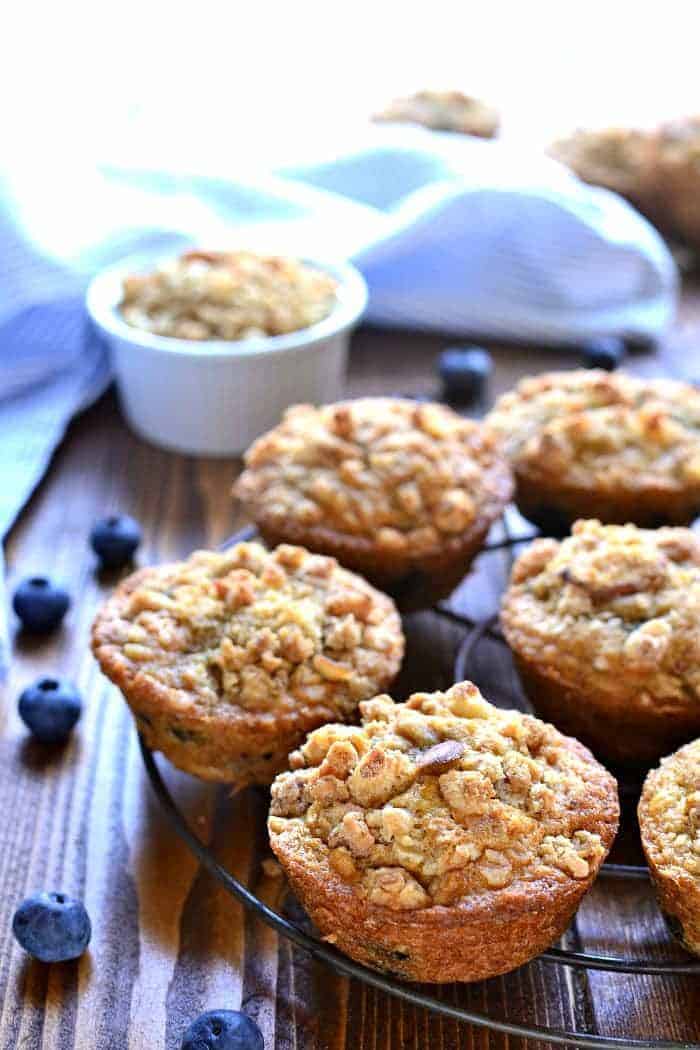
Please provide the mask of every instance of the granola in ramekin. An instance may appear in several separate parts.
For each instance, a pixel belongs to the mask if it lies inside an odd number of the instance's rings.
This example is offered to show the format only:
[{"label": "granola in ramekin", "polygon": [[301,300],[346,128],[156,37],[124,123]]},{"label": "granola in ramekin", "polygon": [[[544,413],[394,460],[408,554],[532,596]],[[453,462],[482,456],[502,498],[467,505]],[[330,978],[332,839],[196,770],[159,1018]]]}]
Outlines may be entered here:
[{"label": "granola in ramekin", "polygon": [[314,325],[329,315],[337,302],[337,284],[333,277],[296,259],[244,251],[217,252],[189,251],[145,274],[136,273],[124,279],[120,313],[130,325],[159,335],[194,341],[216,340],[233,341],[289,333]]},{"label": "granola in ramekin", "polygon": [[649,773],[645,782],[638,810],[642,843],[661,908],[673,932],[690,952],[700,955],[700,740],[696,740],[661,761],[661,766]]},{"label": "granola in ramekin", "polygon": [[462,418],[444,406],[391,398],[367,398],[319,407],[303,405],[290,408],[279,425],[257,440],[245,455],[245,469],[234,489],[269,543],[294,542],[330,555],[394,595],[404,609],[426,605],[450,592],[463,577],[495,519],[500,515],[512,491],[509,469],[494,440],[478,423]]},{"label": "granola in ramekin", "polygon": [[639,529],[633,525],[617,526],[590,520],[576,522],[570,537],[561,541],[539,539],[517,559],[501,609],[502,628],[515,657],[525,690],[538,713],[586,743],[600,757],[627,764],[650,762],[700,733],[700,538],[686,528]]},{"label": "granola in ramekin", "polygon": [[242,785],[249,782],[269,783],[308,731],[329,720],[352,718],[359,702],[390,684],[399,668],[405,646],[399,617],[391,600],[332,560],[289,545],[269,551],[257,543],[240,543],[223,552],[198,551],[182,562],[140,570],[120,584],[98,615],[93,628],[92,647],[103,672],[119,686],[149,747],[162,751],[176,766],[203,778]]},{"label": "granola in ramekin", "polygon": [[522,380],[514,390],[500,397],[485,423],[497,434],[512,465],[516,481],[516,502],[524,514],[550,532],[565,529],[578,517],[596,517],[605,522],[620,523],[633,522],[639,525],[688,524],[700,511],[700,391],[688,384],[666,379],[643,379],[619,372],[609,373],[595,369],[548,373]]},{"label": "granola in ramekin", "polygon": [[440,91],[432,90],[421,90],[410,96],[396,99],[374,117],[375,121],[409,123],[422,125],[433,130],[456,132],[486,138],[493,138],[498,132],[500,119],[498,111],[484,102],[455,90]]},{"label": "granola in ramekin", "polygon": [[615,781],[583,746],[533,717],[491,706],[472,683],[463,682],[442,693],[417,693],[400,705],[384,694],[361,703],[362,726],[327,725],[315,731],[290,759],[290,769],[273,782],[269,827],[271,844],[295,891],[324,937],[356,960],[411,980],[436,982],[480,980],[510,970],[538,954],[560,936],[592,882],[615,837],[619,813]]}]

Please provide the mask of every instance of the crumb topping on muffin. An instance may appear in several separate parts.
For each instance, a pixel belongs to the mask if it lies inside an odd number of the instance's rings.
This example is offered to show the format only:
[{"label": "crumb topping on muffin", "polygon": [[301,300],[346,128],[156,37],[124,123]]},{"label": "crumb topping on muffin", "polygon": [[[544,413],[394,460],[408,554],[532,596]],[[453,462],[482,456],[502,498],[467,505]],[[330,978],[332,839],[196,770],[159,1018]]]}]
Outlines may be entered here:
[{"label": "crumb topping on muffin", "polygon": [[583,665],[590,680],[599,679],[602,686],[631,682],[630,675],[640,675],[645,693],[657,692],[671,703],[674,696],[681,700],[691,691],[700,704],[700,541],[688,528],[640,529],[633,525],[603,525],[597,520],[575,522],[571,536],[560,542],[549,539],[538,540],[518,558],[513,569],[511,583],[503,601],[501,620],[509,643],[522,656],[550,663],[563,678],[573,674],[578,681]]},{"label": "crumb topping on muffin", "polygon": [[131,325],[160,335],[189,340],[242,340],[262,336],[272,336],[296,331],[314,324],[329,315],[336,302],[337,283],[331,276],[295,259],[263,255],[248,251],[222,252],[189,251],[148,274],[135,274],[125,278],[120,309],[123,317]]},{"label": "crumb topping on muffin", "polygon": [[667,379],[641,379],[618,372],[611,373],[595,370],[550,373],[523,380],[516,388],[499,399],[486,422],[499,435],[517,471],[531,478],[559,480],[572,487],[595,486],[598,491],[637,490],[652,486],[674,492],[679,487],[700,486],[700,391],[687,384]]},{"label": "crumb topping on muffin", "polygon": [[396,99],[384,110],[375,116],[374,120],[416,123],[432,129],[476,135],[482,137],[492,137],[499,128],[499,115],[497,110],[480,100],[455,90],[440,91],[432,90],[421,90],[410,96]]},{"label": "crumb topping on muffin", "polygon": [[640,812],[643,818],[643,836],[645,849],[661,874],[671,875],[679,870],[700,880],[700,740],[696,740],[662,761],[660,767],[650,773],[645,784]]},{"label": "crumb topping on muffin", "polygon": [[423,552],[433,549],[444,539],[467,531],[487,505],[500,501],[505,467],[497,452],[495,439],[476,423],[462,418],[444,406],[387,398],[367,398],[320,407],[301,405],[289,409],[279,425],[256,441],[245,456],[246,468],[233,491],[255,511],[263,510],[266,521],[283,525],[291,520],[308,527],[321,526],[349,536],[367,537],[389,552]]},{"label": "crumb topping on muffin", "polygon": [[582,178],[618,189],[634,188],[640,179],[648,177],[652,133],[639,129],[610,127],[598,129],[577,129],[572,135],[552,143],[547,152],[568,166]]},{"label": "crumb topping on muffin", "polygon": [[554,727],[515,711],[501,711],[487,702],[473,683],[463,682],[442,693],[417,693],[400,705],[383,695],[361,703],[362,726],[326,725],[313,732],[290,760],[291,771],[280,775],[273,784],[270,826],[273,850],[278,836],[291,836],[294,848],[327,864],[339,878],[357,887],[371,903],[399,911],[452,904],[469,895],[485,894],[514,884],[545,880],[558,882],[588,878],[608,849],[617,820],[617,806],[611,803],[612,779],[582,746],[562,736]]},{"label": "crumb topping on muffin", "polygon": [[97,618],[92,645],[103,668],[125,690],[166,691],[174,710],[195,708],[201,716],[273,712],[280,725],[317,711],[346,715],[397,672],[404,649],[399,617],[391,600],[339,566],[333,559],[311,554],[299,547],[281,546],[270,552],[257,543],[240,543],[221,553],[198,551],[182,562],[142,570],[119,587]]},{"label": "crumb topping on muffin", "polygon": [[700,116],[697,115],[665,123],[659,128],[657,141],[659,153],[659,159],[663,162],[697,163],[700,159]]}]

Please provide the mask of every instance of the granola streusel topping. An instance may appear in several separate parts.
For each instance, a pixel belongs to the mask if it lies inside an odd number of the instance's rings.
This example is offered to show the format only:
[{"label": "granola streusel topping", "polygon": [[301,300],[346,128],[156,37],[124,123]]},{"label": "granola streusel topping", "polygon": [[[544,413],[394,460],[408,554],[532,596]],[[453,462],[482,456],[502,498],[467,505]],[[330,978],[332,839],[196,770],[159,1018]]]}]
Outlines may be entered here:
[{"label": "granola streusel topping", "polygon": [[611,127],[598,129],[577,129],[572,135],[552,143],[547,152],[568,166],[585,180],[626,189],[633,189],[640,181],[648,178],[653,136],[651,132],[641,129]]},{"label": "granola streusel topping", "polygon": [[644,845],[650,857],[662,873],[671,875],[680,869],[700,882],[700,741],[694,741],[662,761],[660,767],[648,775],[642,800]]},{"label": "granola streusel topping", "polygon": [[236,494],[255,509],[263,507],[266,519],[281,525],[291,520],[307,526],[323,525],[345,535],[368,537],[389,551],[416,553],[432,549],[445,537],[463,533],[473,524],[484,505],[493,500],[493,479],[489,473],[499,461],[494,439],[477,424],[440,405],[385,398],[367,398],[319,407],[300,405],[289,409],[279,425],[256,441],[245,456],[246,469],[235,487]]},{"label": "granola streusel topping", "polygon": [[124,280],[120,311],[130,325],[161,335],[190,340],[243,340],[254,337],[279,335],[308,327],[327,317],[335,305],[337,285],[332,277],[295,259],[261,255],[250,251],[220,252],[190,251],[146,274],[134,274]]},{"label": "granola streusel topping", "polygon": [[611,682],[630,683],[632,674],[640,676],[645,690],[665,697],[669,703],[692,692],[700,700],[700,541],[688,528],[640,529],[633,525],[603,525],[595,520],[575,522],[571,536],[560,542],[549,539],[538,540],[516,560],[500,617],[507,637],[519,655],[551,663],[561,677],[579,680],[583,666],[590,680],[599,679],[604,687]]},{"label": "granola streusel topping", "polygon": [[434,90],[421,90],[410,96],[396,99],[384,110],[375,116],[375,120],[415,123],[436,130],[442,130],[487,137],[492,137],[499,127],[499,114],[495,109],[484,102],[455,90],[440,91]]},{"label": "granola streusel topping", "polygon": [[451,904],[464,897],[542,879],[587,879],[605,852],[600,830],[617,819],[607,802],[611,778],[586,755],[567,746],[554,727],[515,711],[503,711],[486,702],[475,685],[465,681],[442,693],[418,693],[399,705],[385,695],[361,703],[362,726],[326,725],[313,732],[290,760],[291,771],[280,775],[273,784],[270,827],[274,849],[276,835],[292,835],[297,849],[310,850],[325,859],[335,873],[365,894],[370,902],[396,910]]},{"label": "granola streusel topping", "polygon": [[560,479],[568,485],[585,487],[593,483],[600,490],[635,489],[650,485],[671,491],[680,486],[700,486],[700,391],[684,383],[663,379],[645,380],[618,372],[612,374],[595,369],[545,374],[521,381],[515,390],[499,398],[486,423],[499,435],[516,469],[529,477]]},{"label": "granola streusel topping", "polygon": [[141,571],[139,585],[125,593],[118,590],[96,622],[95,646],[116,648],[135,674],[171,691],[175,702],[195,703],[202,713],[238,709],[243,711],[287,713],[323,707],[346,714],[398,670],[404,648],[400,620],[392,602],[356,576],[339,567],[334,559],[315,555],[297,547],[283,545],[270,552],[257,543],[239,543],[223,553],[197,551],[185,561]]}]

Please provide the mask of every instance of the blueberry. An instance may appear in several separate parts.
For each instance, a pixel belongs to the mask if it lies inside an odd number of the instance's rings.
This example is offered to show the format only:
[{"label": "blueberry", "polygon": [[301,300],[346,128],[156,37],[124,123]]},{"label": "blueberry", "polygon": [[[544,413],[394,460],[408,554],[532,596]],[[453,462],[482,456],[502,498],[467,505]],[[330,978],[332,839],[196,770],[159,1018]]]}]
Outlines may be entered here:
[{"label": "blueberry", "polygon": [[19,618],[24,629],[32,633],[41,634],[51,632],[59,626],[70,605],[70,598],[67,591],[44,576],[34,576],[21,581],[15,590],[12,603],[15,612]]},{"label": "blueberry", "polygon": [[592,341],[582,348],[582,362],[585,367],[601,369],[611,371],[618,367],[622,362],[626,354],[625,342],[620,338],[611,336],[609,337],[601,337]]},{"label": "blueberry", "polygon": [[117,569],[129,564],[142,539],[142,532],[138,523],[131,517],[124,515],[112,515],[97,522],[93,527],[90,534],[90,543],[104,568]]},{"label": "blueberry", "polygon": [[73,684],[63,679],[43,677],[25,689],[20,695],[18,705],[20,716],[33,735],[42,743],[53,744],[62,742],[68,737],[79,718],[82,710],[82,702],[80,694]]},{"label": "blueberry", "polygon": [[188,1028],[183,1039],[181,1050],[264,1050],[264,1040],[258,1025],[246,1015],[238,1011],[216,1010],[201,1014]]},{"label": "blueberry", "polygon": [[465,347],[463,348],[449,348],[440,354],[438,368],[443,383],[445,395],[448,400],[465,401],[475,401],[484,395],[487,382],[492,369],[491,355],[486,351],[477,347]]},{"label": "blueberry", "polygon": [[91,924],[87,911],[81,902],[61,893],[39,893],[23,901],[15,913],[13,921],[13,933],[20,945],[31,955],[43,962],[60,962],[75,959],[83,954],[91,938]]}]

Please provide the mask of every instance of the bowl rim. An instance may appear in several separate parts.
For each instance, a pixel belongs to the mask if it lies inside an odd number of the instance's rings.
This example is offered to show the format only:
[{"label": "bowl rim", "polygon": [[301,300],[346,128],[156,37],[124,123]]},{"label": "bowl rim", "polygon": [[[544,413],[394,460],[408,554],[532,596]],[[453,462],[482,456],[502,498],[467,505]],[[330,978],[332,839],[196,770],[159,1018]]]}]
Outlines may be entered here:
[{"label": "bowl rim", "polygon": [[128,324],[118,310],[123,278],[130,273],[151,270],[158,264],[175,258],[191,248],[184,246],[177,250],[144,252],[129,255],[99,271],[89,283],[85,297],[86,311],[99,329],[111,336],[145,350],[205,359],[211,357],[252,357],[301,349],[338,334],[358,323],[367,306],[368,290],[364,277],[352,263],[315,256],[298,255],[288,252],[281,253],[328,273],[338,281],[337,302],[329,315],[316,323],[293,332],[272,336],[258,336],[244,340],[189,340],[155,334]]}]

